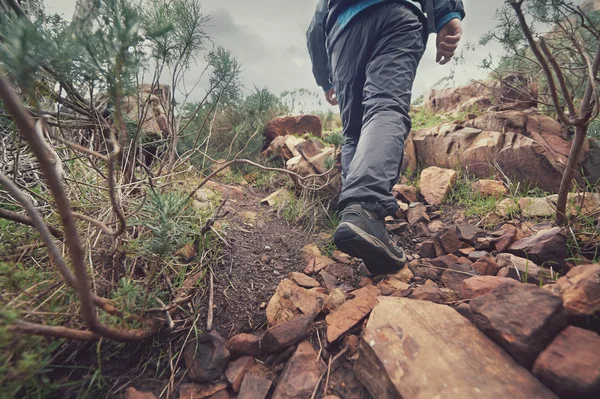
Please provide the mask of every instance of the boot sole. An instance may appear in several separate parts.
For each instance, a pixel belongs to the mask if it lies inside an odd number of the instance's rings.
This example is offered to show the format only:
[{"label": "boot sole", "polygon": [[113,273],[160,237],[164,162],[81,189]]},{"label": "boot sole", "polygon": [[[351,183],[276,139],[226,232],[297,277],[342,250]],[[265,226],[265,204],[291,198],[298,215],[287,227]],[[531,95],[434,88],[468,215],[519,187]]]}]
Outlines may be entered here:
[{"label": "boot sole", "polygon": [[400,258],[393,254],[382,241],[350,223],[341,223],[334,234],[334,241],[337,247],[343,252],[351,256],[362,259],[371,274],[376,275],[389,273],[397,271],[405,265],[406,261],[406,257]]}]

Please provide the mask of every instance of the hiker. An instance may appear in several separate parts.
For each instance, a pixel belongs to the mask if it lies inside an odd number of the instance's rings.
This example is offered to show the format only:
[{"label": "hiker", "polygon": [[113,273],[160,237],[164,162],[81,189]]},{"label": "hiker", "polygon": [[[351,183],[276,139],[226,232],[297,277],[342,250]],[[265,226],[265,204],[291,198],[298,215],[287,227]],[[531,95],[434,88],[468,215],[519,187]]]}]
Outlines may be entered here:
[{"label": "hiker", "polygon": [[461,22],[465,15],[462,0],[320,0],[307,35],[309,51],[317,84],[324,90],[327,101],[333,106],[339,103],[345,141],[341,154],[343,187],[339,201],[341,222],[334,235],[336,246],[345,253],[363,260],[369,272],[376,275],[397,271],[407,262],[404,252],[387,231],[384,218],[398,214],[399,206],[391,191],[399,179],[404,149],[404,142],[411,128],[409,113],[412,87],[418,65],[424,52],[429,33],[437,33],[437,63],[447,64],[453,56],[462,34]]}]

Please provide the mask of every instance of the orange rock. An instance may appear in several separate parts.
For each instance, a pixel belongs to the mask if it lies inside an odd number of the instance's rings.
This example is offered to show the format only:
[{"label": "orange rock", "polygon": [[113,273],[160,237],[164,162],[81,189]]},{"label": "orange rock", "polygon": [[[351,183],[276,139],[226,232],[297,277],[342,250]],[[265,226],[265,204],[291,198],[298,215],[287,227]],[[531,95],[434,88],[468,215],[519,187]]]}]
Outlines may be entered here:
[{"label": "orange rock", "polygon": [[306,315],[317,315],[323,308],[327,296],[319,292],[305,289],[298,286],[288,279],[284,279],[278,286],[275,293],[269,302],[266,311],[267,320],[269,326],[274,326],[293,319],[297,315],[303,314]]},{"label": "orange rock", "polygon": [[316,274],[327,267],[336,263],[335,261],[327,257],[323,256],[316,256],[311,258],[308,262],[308,264],[304,270],[304,274]]},{"label": "orange rock", "polygon": [[504,195],[508,194],[508,190],[504,184],[500,181],[494,180],[479,180],[472,183],[472,189],[478,192],[482,195],[486,196],[490,196],[499,198],[504,196]]},{"label": "orange rock", "polygon": [[430,167],[421,171],[421,176],[419,188],[427,203],[437,206],[442,205],[446,197],[450,192],[457,178],[457,171],[449,169],[444,169],[437,167]]},{"label": "orange rock", "polygon": [[353,292],[354,299],[348,300],[337,309],[326,317],[327,327],[327,338],[330,343],[335,341],[366,317],[377,303],[377,298],[381,291],[376,286],[367,286]]},{"label": "orange rock", "polygon": [[488,293],[500,285],[505,283],[515,285],[520,283],[514,279],[494,276],[474,276],[463,281],[461,295],[464,300],[469,300]]},{"label": "orange rock", "polygon": [[225,372],[226,377],[235,392],[239,392],[243,379],[246,374],[255,364],[254,358],[250,356],[245,356],[235,361],[230,363]]},{"label": "orange rock", "polygon": [[126,391],[124,397],[124,399],[157,399],[157,396],[155,395],[151,392],[142,392],[133,387],[129,387]]}]

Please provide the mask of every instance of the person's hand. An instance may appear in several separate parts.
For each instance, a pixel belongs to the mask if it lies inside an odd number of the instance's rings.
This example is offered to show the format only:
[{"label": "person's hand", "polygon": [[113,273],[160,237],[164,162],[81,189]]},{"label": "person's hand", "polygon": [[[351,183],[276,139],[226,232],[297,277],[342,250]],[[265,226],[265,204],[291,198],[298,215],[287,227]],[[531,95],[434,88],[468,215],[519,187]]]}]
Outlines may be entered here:
[{"label": "person's hand", "polygon": [[463,32],[460,19],[456,18],[450,21],[445,25],[442,28],[437,35],[437,50],[436,63],[443,65],[448,63],[454,55]]},{"label": "person's hand", "polygon": [[330,105],[334,106],[338,105],[338,103],[335,92],[334,88],[332,88],[327,91],[325,91],[326,100]]}]

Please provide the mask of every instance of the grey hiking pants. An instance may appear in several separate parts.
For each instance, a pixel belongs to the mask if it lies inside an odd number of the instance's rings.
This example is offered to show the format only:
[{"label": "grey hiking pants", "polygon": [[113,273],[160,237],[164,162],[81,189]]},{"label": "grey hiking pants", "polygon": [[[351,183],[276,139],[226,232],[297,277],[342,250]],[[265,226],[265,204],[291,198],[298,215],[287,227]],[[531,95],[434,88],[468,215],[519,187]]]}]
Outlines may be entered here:
[{"label": "grey hiking pants", "polygon": [[342,165],[343,187],[339,203],[340,210],[354,203],[361,203],[364,208],[377,212],[382,217],[395,214],[399,207],[390,190],[398,182],[404,149],[404,142],[411,128],[409,113],[412,88],[418,66],[423,54],[426,40],[422,22],[419,18],[417,12],[402,2],[385,2],[364,11],[351,22],[328,47],[331,60],[333,85],[338,99],[346,142],[342,149],[341,159]]}]

